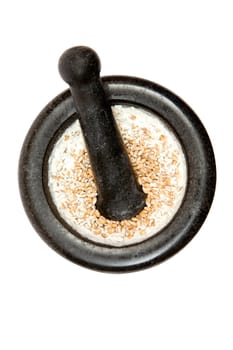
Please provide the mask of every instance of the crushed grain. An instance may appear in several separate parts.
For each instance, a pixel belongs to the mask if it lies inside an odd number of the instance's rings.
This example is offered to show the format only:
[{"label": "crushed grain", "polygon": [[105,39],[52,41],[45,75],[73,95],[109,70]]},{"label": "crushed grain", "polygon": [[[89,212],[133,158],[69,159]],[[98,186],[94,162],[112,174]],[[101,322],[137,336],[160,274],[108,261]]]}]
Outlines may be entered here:
[{"label": "crushed grain", "polygon": [[181,146],[172,131],[156,116],[142,109],[126,106],[114,105],[112,109],[126,148],[139,182],[147,196],[145,208],[136,216],[130,220],[114,221],[104,218],[95,207],[97,192],[91,167],[81,131],[79,122],[75,121],[65,132],[56,143],[49,158],[48,177],[48,184],[52,198],[62,218],[75,230],[88,239],[113,246],[122,246],[140,242],[155,234],[170,222],[181,204],[186,189],[186,162]]}]

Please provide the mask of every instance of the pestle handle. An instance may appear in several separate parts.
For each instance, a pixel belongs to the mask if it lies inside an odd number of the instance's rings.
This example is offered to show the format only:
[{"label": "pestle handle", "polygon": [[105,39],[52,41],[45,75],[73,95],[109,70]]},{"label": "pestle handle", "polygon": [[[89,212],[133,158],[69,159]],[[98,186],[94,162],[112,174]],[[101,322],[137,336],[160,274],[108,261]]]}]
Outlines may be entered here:
[{"label": "pestle handle", "polygon": [[64,52],[59,61],[59,70],[62,77],[70,86],[71,91],[75,107],[78,113],[81,127],[87,148],[97,188],[97,198],[96,207],[104,217],[114,220],[120,220],[129,219],[135,216],[144,208],[146,196],[143,191],[137,180],[112,113],[111,107],[107,99],[100,77],[100,61],[94,50],[84,46],[78,46],[70,49]]}]

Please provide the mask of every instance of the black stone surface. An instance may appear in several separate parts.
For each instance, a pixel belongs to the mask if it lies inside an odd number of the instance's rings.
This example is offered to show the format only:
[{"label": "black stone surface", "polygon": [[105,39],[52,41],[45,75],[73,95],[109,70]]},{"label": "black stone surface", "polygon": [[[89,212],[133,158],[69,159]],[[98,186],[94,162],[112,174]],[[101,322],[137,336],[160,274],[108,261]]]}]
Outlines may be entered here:
[{"label": "black stone surface", "polygon": [[213,150],[208,136],[200,120],[185,102],[168,90],[152,82],[132,77],[113,76],[102,78],[103,86],[107,97],[111,104],[123,104],[139,106],[157,114],[169,125],[176,134],[183,148],[186,158],[188,170],[187,189],[182,203],[174,218],[167,226],[154,236],[140,243],[122,247],[110,247],[86,240],[77,232],[72,231],[62,220],[51,202],[46,179],[47,160],[57,133],[68,124],[77,116],[70,92],[66,91],[52,100],[39,115],[29,130],[22,148],[19,164],[19,183],[22,200],[27,214],[34,228],[48,244],[63,256],[78,264],[101,271],[122,272],[138,270],[161,262],[175,254],[193,238],[203,223],[209,211],[214,195],[216,179],[216,170]]},{"label": "black stone surface", "polygon": [[59,61],[59,69],[62,77],[70,86],[75,108],[79,115],[79,119],[89,156],[94,176],[98,194],[96,206],[102,215],[111,220],[122,220],[129,219],[137,215],[145,206],[145,202],[146,196],[138,182],[125,149],[123,142],[115,121],[113,117],[111,107],[108,102],[99,76],[100,72],[100,62],[98,56],[92,49],[82,46],[78,46],[70,49],[64,52]]}]

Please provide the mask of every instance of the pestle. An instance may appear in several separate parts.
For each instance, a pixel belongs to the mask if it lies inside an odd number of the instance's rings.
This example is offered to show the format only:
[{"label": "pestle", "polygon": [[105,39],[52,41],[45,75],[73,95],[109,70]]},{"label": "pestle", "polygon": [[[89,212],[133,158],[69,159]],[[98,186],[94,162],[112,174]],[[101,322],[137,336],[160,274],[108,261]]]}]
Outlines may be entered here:
[{"label": "pestle", "polygon": [[103,216],[109,219],[118,221],[130,219],[135,216],[144,208],[145,204],[146,196],[138,182],[126,151],[119,131],[113,116],[110,104],[105,93],[100,77],[100,61],[97,54],[90,48],[83,46],[79,46],[70,49],[64,52],[59,61],[59,71],[64,81],[69,84],[75,107],[79,116],[79,120],[89,156],[91,165],[97,188],[97,198],[96,207]]}]

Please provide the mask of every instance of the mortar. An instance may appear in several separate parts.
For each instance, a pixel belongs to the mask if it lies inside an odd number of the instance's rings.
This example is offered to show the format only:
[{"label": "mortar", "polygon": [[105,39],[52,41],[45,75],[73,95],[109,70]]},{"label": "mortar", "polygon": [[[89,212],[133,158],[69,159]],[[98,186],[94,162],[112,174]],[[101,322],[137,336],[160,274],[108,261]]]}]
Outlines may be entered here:
[{"label": "mortar", "polygon": [[[85,47],[76,47],[65,52],[59,62],[59,69],[64,79],[69,82],[71,89],[64,92],[51,101],[38,116],[32,125],[27,135],[22,148],[19,165],[19,182],[21,195],[25,210],[35,229],[46,242],[59,253],[74,262],[90,268],[105,271],[120,272],[136,270],[159,263],[176,253],[188,243],[199,230],[209,211],[215,191],[216,173],[214,154],[208,135],[202,123],[190,107],[175,94],[155,83],[134,77],[121,76],[99,77],[100,66],[98,57],[94,51]],[[86,195],[72,182],[73,197],[76,204],[74,208],[69,204],[68,209],[74,211],[74,222],[68,220],[62,209],[68,199],[59,201],[54,194],[59,193],[58,186],[64,186],[64,182],[51,181],[53,176],[59,177],[59,171],[54,175],[52,167],[59,144],[65,144],[71,139],[76,142],[75,131],[82,142],[77,143],[85,156],[85,162],[76,162],[71,170],[84,166],[83,173],[88,174],[87,183],[94,189],[92,195],[92,212],[85,218],[84,213],[77,225],[73,224],[82,213],[80,196]],[[148,137],[151,141],[148,153],[143,150],[141,157],[134,157],[129,145],[140,147]],[[183,160],[183,165],[165,172],[162,164],[172,165],[173,158],[166,162],[166,158],[172,154],[173,146],[180,164]],[[153,207],[154,224],[145,225],[147,212]],[[94,217],[91,222],[96,223],[101,227],[100,233],[88,229],[90,217]],[[153,181],[149,185],[145,183],[147,164],[150,160],[150,177]],[[138,158],[143,158],[145,171],[141,174],[137,168]],[[72,151],[67,145],[67,155],[74,162],[74,158],[77,154],[77,148]],[[117,111],[126,110],[128,117],[120,124],[121,116],[117,117]],[[71,182],[68,168],[65,180],[69,190]],[[160,226],[157,219],[160,212],[165,214]],[[138,232],[135,225],[143,223],[143,232]],[[66,153],[58,153],[58,165],[62,154],[66,165]],[[175,171],[179,171],[181,180],[174,180]],[[140,140],[135,137],[134,125],[139,132]],[[129,126],[129,131],[124,130],[124,123],[126,119]],[[169,192],[173,201],[170,205],[166,196]],[[174,182],[183,189],[176,193]],[[144,117],[146,125],[148,119],[150,127],[142,126]],[[169,214],[166,218],[166,209]]]}]

